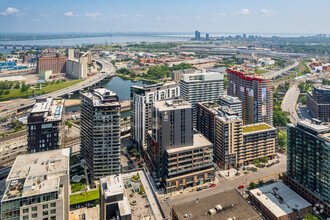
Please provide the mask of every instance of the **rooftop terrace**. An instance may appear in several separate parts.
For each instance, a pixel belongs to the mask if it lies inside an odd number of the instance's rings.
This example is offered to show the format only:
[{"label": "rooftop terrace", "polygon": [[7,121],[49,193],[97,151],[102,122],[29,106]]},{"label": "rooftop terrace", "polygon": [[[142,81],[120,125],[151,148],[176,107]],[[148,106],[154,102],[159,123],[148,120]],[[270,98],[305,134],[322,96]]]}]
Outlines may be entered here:
[{"label": "rooftop terrace", "polygon": [[37,99],[35,105],[34,104],[32,111],[31,109],[30,117],[39,116],[43,116],[45,122],[46,121],[51,121],[62,120],[62,116],[64,109],[64,103],[65,99],[59,98],[55,99],[51,98],[39,98],[41,99]]}]

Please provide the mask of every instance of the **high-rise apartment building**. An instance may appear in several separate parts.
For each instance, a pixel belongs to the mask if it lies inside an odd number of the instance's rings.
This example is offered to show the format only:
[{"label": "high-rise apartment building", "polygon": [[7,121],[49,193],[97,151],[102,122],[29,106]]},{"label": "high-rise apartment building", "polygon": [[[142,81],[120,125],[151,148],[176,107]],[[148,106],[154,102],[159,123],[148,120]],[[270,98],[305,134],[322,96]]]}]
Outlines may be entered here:
[{"label": "high-rise apartment building", "polygon": [[200,33],[200,32],[196,30],[195,33],[195,40],[201,40]]},{"label": "high-rise apartment building", "polygon": [[196,123],[196,103],[199,102],[211,101],[218,102],[219,98],[224,92],[224,78],[222,73],[216,72],[203,72],[197,73],[190,74],[184,74],[180,82],[180,89],[181,97],[192,105],[194,112],[194,123]]},{"label": "high-rise apartment building", "polygon": [[44,55],[39,57],[37,63],[37,74],[39,74],[43,71],[53,70],[52,71],[53,74],[60,73],[65,73],[66,71],[66,63],[67,57],[59,54],[57,54],[54,56]]},{"label": "high-rise apartment building", "polygon": [[148,130],[151,130],[151,124],[152,114],[151,116],[153,102],[172,98],[180,96],[180,89],[178,85],[174,83],[165,84],[162,83],[158,84],[141,87],[139,86],[133,86],[130,88],[131,108],[131,136],[137,145],[140,152],[142,152],[142,147],[146,146],[147,136]]},{"label": "high-rise apartment building", "polygon": [[219,101],[218,102],[220,106],[226,106],[230,108],[232,110],[236,112],[237,112],[239,117],[242,118],[242,101],[240,101],[238,97],[235,97],[227,95],[223,95],[219,97]]},{"label": "high-rise apartment building", "polygon": [[202,134],[193,134],[193,111],[189,103],[183,100],[178,99],[176,100],[171,100],[155,102],[153,106],[152,130],[148,133],[148,165],[152,174],[157,182],[165,187],[167,192],[171,192],[185,187],[203,183],[214,179],[214,170],[212,166],[213,147],[211,142],[206,139]]},{"label": "high-rise apartment building", "polygon": [[119,173],[121,168],[120,167],[120,105],[118,97],[114,92],[103,88],[97,88],[81,94],[82,103],[81,104],[81,153],[88,167],[92,172],[93,177],[98,178],[105,176]]},{"label": "high-rise apartment building", "polygon": [[27,151],[28,153],[32,153],[45,151],[57,149],[63,144],[64,136],[64,104],[65,100],[61,98],[37,98],[36,102],[31,111],[28,117],[27,122],[27,138],[28,136]]},{"label": "high-rise apartment building", "polygon": [[272,160],[278,150],[277,129],[265,123],[254,124],[243,126],[243,122],[238,113],[234,111],[227,106],[220,106],[219,104],[212,102],[197,103],[198,120],[197,121],[197,130],[207,137],[214,145],[214,162],[220,167],[224,169],[229,169],[232,167],[239,167],[250,164],[254,160],[263,157],[267,157]]},{"label": "high-rise apartment building", "polygon": [[330,86],[316,86],[315,88],[314,86],[312,93],[308,92],[307,95],[307,106],[310,110],[313,116],[320,120],[324,122],[330,122]]},{"label": "high-rise apartment building", "polygon": [[18,155],[6,180],[6,189],[1,201],[1,220],[14,220],[37,219],[62,220],[69,220],[69,206],[70,208],[69,195],[70,180],[69,169],[70,149],[68,148],[50,151],[28,154]]},{"label": "high-rise apartment building", "polygon": [[238,66],[227,69],[228,83],[227,95],[238,97],[242,102],[242,117],[244,124],[251,124],[264,122],[270,125],[274,124],[273,123],[273,96],[272,81],[269,79],[263,76],[255,74],[255,73],[245,69]]},{"label": "high-rise apartment building", "polygon": [[182,75],[185,74],[193,73],[197,70],[195,69],[185,69],[183,70],[176,70],[172,71],[172,81],[179,82],[180,82],[181,78],[182,80]]},{"label": "high-rise apartment building", "polygon": [[289,124],[287,127],[287,173],[284,177],[285,184],[287,184],[299,194],[314,205],[317,204],[322,204],[325,213],[329,216],[330,212],[329,206],[330,200],[329,194],[330,186],[329,178],[330,176],[329,170],[330,170],[329,158],[330,154],[330,127],[322,124],[321,121],[315,119],[311,121],[306,120],[297,122],[297,125]]}]

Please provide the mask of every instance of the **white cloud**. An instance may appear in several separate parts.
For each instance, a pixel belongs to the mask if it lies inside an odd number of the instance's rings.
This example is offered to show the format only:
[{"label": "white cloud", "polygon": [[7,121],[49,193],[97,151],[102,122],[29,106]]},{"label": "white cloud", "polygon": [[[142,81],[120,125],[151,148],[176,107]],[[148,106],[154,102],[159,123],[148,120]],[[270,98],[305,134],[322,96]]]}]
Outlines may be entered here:
[{"label": "white cloud", "polygon": [[116,19],[122,17],[126,17],[126,14],[117,14],[112,16]]},{"label": "white cloud", "polygon": [[159,16],[155,19],[160,20],[162,20],[162,18],[163,17]]},{"label": "white cloud", "polygon": [[70,17],[75,16],[73,12],[71,11],[69,12],[65,12],[64,15]]},{"label": "white cloud", "polygon": [[213,14],[212,19],[212,21],[216,22],[220,20],[221,20],[222,17],[226,16],[226,13],[222,12],[224,13],[219,13]]},{"label": "white cloud", "polygon": [[138,14],[137,13],[136,17],[140,18],[144,17],[144,15]]},{"label": "white cloud", "polygon": [[198,15],[193,17],[196,19],[200,19],[202,17]]},{"label": "white cloud", "polygon": [[86,13],[85,16],[94,18],[101,15],[99,12],[94,12],[96,13]]},{"label": "white cloud", "polygon": [[261,9],[260,12],[264,15],[270,15],[274,13],[273,11],[265,9]]},{"label": "white cloud", "polygon": [[243,9],[238,12],[237,12],[233,14],[238,14],[245,15],[250,14],[250,11],[246,8]]},{"label": "white cloud", "polygon": [[7,15],[11,15],[19,13],[19,10],[16,8],[9,7],[5,10],[7,11],[1,12],[0,13],[0,14],[6,16]]}]

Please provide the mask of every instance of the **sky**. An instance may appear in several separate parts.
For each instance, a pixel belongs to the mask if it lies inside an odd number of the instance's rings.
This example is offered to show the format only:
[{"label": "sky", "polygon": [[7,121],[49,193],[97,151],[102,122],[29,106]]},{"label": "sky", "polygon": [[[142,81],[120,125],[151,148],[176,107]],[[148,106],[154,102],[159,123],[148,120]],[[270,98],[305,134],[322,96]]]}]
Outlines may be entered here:
[{"label": "sky", "polygon": [[329,25],[330,17],[330,0],[229,0],[121,0],[29,0],[0,0],[0,32],[4,33],[15,32],[112,32],[192,32],[198,30],[202,32],[239,33],[288,33],[297,34],[310,33],[314,34],[321,33],[330,33]]}]

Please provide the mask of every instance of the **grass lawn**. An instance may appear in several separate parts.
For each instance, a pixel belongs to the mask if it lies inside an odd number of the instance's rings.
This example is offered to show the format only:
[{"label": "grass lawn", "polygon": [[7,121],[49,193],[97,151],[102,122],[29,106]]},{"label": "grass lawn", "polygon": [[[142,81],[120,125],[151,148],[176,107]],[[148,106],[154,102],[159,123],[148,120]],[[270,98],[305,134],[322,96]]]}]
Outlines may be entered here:
[{"label": "grass lawn", "polygon": [[[0,101],[3,101],[15,98],[26,97],[35,94],[44,94],[56,91],[73,85],[83,81],[85,79],[79,79],[77,80],[72,80],[58,83],[50,84],[46,85],[48,86],[43,86],[41,90],[37,89],[36,89],[34,93],[32,89],[27,90],[29,91],[22,92],[21,89],[15,89],[9,90],[9,94],[4,94],[0,96]],[[38,87],[37,84],[36,87]]]},{"label": "grass lawn", "polygon": [[98,184],[98,189],[91,191],[85,192],[87,193],[73,195],[70,196],[70,205],[76,204],[80,203],[94,200],[99,199],[100,195],[99,196],[100,191],[99,186]]},{"label": "grass lawn", "polygon": [[269,72],[268,70],[257,69],[256,74],[260,75],[261,74]]},{"label": "grass lawn", "polygon": [[86,179],[81,179],[81,181],[77,183],[71,183],[71,192],[73,193],[78,192],[85,188],[86,188]]}]

